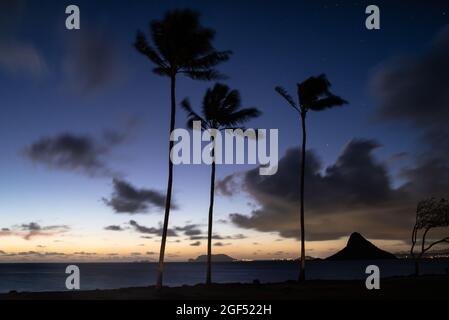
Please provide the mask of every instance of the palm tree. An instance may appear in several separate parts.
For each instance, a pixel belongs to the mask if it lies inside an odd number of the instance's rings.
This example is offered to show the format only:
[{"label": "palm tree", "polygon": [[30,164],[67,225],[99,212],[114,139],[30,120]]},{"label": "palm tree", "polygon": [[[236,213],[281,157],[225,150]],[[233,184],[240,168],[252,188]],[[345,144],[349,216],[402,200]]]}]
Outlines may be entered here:
[{"label": "palm tree", "polygon": [[[199,21],[199,13],[186,9],[169,11],[161,21],[152,21],[149,31],[154,47],[148,43],[144,34],[138,31],[134,45],[138,52],[147,57],[156,67],[152,71],[158,75],[169,77],[171,85],[171,103],[170,134],[175,127],[176,103],[175,91],[177,74],[182,74],[196,80],[211,80],[223,77],[214,67],[220,63],[229,60],[231,51],[216,51],[211,42],[216,34],[213,30],[202,26]],[[165,209],[157,282],[157,288],[162,288],[163,278],[164,258],[171,202],[173,177],[173,164],[169,156],[169,167]],[[169,141],[169,151],[173,146],[173,141]]]},{"label": "palm tree", "polygon": [[[208,89],[203,99],[202,106],[202,116],[194,112],[188,99],[184,99],[181,104],[188,114],[188,126],[192,128],[194,121],[201,121],[201,129],[206,130],[213,129],[221,131],[228,129],[241,129],[243,124],[251,119],[259,116],[260,112],[255,108],[247,108],[241,109],[241,99],[238,90],[231,90],[227,85],[216,83],[212,89]],[[211,155],[212,159],[211,168],[210,191],[210,201],[208,221],[208,238],[207,261],[207,267],[206,284],[211,284],[211,269],[212,247],[212,235],[213,213],[214,201],[215,179],[215,135],[211,133],[212,144]]]},{"label": "palm tree", "polygon": [[305,281],[305,237],[304,214],[304,184],[306,148],[306,115],[309,110],[316,111],[322,111],[337,106],[341,106],[348,102],[330,92],[331,84],[323,73],[322,74],[316,77],[310,77],[304,81],[297,84],[297,88],[298,102],[296,103],[292,97],[285,89],[279,86],[274,89],[287,101],[287,103],[299,113],[301,119],[302,131],[301,167],[300,186],[300,218],[301,240],[301,261],[299,277],[299,281],[301,282]]}]

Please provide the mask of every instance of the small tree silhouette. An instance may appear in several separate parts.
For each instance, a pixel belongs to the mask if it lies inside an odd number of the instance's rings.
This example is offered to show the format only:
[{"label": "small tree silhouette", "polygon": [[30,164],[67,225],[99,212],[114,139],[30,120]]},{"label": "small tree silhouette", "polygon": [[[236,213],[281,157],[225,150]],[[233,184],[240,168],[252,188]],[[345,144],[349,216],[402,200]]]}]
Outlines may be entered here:
[{"label": "small tree silhouette", "polygon": [[[431,198],[419,202],[417,206],[416,219],[412,234],[412,244],[410,253],[415,260],[415,274],[419,275],[420,271],[419,262],[423,255],[433,247],[438,244],[445,243],[449,243],[449,236],[432,242],[426,246],[426,238],[430,230],[436,228],[449,226],[449,201],[443,198],[439,200]],[[417,244],[418,234],[420,230],[423,230],[420,246],[421,250],[416,256],[414,250]]]},{"label": "small tree silhouette", "polygon": [[298,103],[293,99],[284,88],[277,86],[275,89],[286,101],[294,109],[299,113],[301,119],[302,131],[301,167],[300,188],[300,217],[301,239],[301,264],[299,276],[299,281],[301,282],[305,281],[305,242],[304,209],[304,189],[306,142],[306,115],[309,110],[316,111],[321,111],[346,104],[348,102],[336,95],[330,92],[331,84],[323,73],[322,74],[316,77],[310,77],[304,81],[297,84],[297,89]]},{"label": "small tree silhouette", "polygon": [[[216,83],[213,88],[208,89],[203,99],[201,115],[194,111],[188,99],[184,99],[181,104],[183,108],[188,114],[188,126],[192,127],[194,121],[200,121],[202,130],[213,129],[223,131],[227,129],[242,129],[241,125],[250,120],[260,115],[260,111],[255,108],[241,108],[241,99],[239,91],[231,90],[227,85]],[[216,165],[215,160],[215,138],[212,133],[212,147],[211,154],[212,158],[210,188],[210,202],[208,222],[208,238],[207,261],[207,267],[206,284],[211,284],[211,268],[212,246],[212,231],[213,215]]]}]

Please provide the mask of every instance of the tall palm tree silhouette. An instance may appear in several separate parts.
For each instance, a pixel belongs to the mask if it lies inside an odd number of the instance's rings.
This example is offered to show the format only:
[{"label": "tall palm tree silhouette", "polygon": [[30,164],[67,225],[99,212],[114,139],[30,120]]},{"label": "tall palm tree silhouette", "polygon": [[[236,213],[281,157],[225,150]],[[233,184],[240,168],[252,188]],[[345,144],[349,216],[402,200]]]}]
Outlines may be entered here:
[{"label": "tall palm tree silhouette", "polygon": [[[231,90],[227,85],[216,83],[212,89],[208,89],[203,99],[201,111],[202,116],[194,112],[188,99],[184,99],[181,104],[188,114],[188,126],[192,127],[194,121],[201,121],[201,129],[206,130],[213,129],[222,131],[228,129],[239,129],[246,122],[253,118],[258,117],[261,113],[255,108],[245,108],[241,109],[241,99],[239,91]],[[211,132],[212,146],[211,155],[212,159],[211,168],[210,191],[210,201],[208,221],[208,239],[206,284],[211,284],[212,237],[213,212],[214,202],[215,178],[216,165],[215,160],[215,137]]]},{"label": "tall palm tree silhouette", "polygon": [[322,111],[337,106],[345,105],[348,102],[330,92],[331,84],[323,73],[322,74],[316,77],[310,77],[304,81],[297,84],[297,90],[298,102],[296,103],[292,96],[283,88],[278,85],[275,89],[287,102],[292,107],[299,113],[301,119],[302,131],[301,167],[300,186],[300,218],[301,240],[301,263],[299,277],[299,281],[301,282],[305,281],[305,237],[304,214],[304,186],[306,147],[306,115],[309,110],[316,111]]},{"label": "tall palm tree silhouette", "polygon": [[[149,31],[154,47],[148,43],[144,34],[138,31],[134,45],[136,49],[150,60],[155,66],[153,72],[161,76],[169,77],[171,84],[171,103],[170,134],[175,127],[176,103],[176,78],[179,73],[196,80],[212,80],[224,77],[213,68],[220,63],[229,60],[231,51],[216,51],[211,42],[214,38],[215,32],[211,29],[203,27],[199,21],[199,13],[187,9],[183,10],[175,10],[167,12],[163,20],[151,22]],[[169,167],[165,209],[157,282],[157,288],[162,288],[163,278],[164,258],[171,201],[173,177],[173,164],[169,156]],[[172,150],[174,143],[170,141],[168,150]]]}]

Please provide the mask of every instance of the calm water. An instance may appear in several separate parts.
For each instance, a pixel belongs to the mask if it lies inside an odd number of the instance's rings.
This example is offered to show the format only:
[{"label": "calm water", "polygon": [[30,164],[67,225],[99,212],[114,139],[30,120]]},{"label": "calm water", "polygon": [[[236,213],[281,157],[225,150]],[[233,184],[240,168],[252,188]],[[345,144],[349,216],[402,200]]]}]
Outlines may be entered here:
[{"label": "calm water", "polygon": [[[81,274],[81,289],[86,290],[130,287],[151,285],[155,283],[157,264],[153,263],[78,263]],[[28,264],[0,264],[0,292],[7,292],[11,290],[24,291],[58,291],[65,290],[65,269],[68,264]],[[215,263],[213,267],[213,282],[252,282],[255,278],[263,282],[277,282],[297,279],[298,262],[260,262]],[[307,265],[307,279],[362,279],[366,277],[364,272],[367,265],[376,263],[380,268],[382,277],[413,274],[414,268],[413,261],[397,260],[382,261],[310,261]],[[205,264],[199,263],[167,263],[164,278],[165,284],[169,286],[177,286],[185,284],[196,284],[204,281],[205,275]],[[434,260],[424,262],[422,266],[423,273],[430,274],[442,274],[449,265],[449,260]]]}]

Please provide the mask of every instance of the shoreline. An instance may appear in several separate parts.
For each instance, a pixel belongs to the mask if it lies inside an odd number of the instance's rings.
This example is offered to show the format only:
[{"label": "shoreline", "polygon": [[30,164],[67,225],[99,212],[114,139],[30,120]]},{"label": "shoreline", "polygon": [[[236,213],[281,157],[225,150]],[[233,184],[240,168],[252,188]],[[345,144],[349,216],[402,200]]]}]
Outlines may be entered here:
[{"label": "shoreline", "polygon": [[344,300],[348,299],[367,300],[393,300],[416,299],[449,299],[449,275],[425,275],[417,277],[413,276],[401,277],[381,278],[379,290],[368,290],[365,286],[365,280],[310,280],[303,284],[292,281],[277,283],[237,283],[215,284],[208,286],[202,284],[173,287],[164,287],[158,292],[154,286],[82,291],[38,292],[13,292],[0,294],[0,300]]}]

